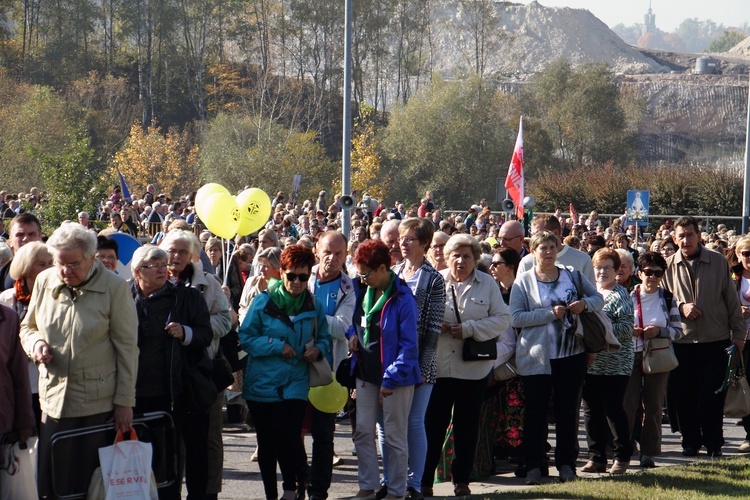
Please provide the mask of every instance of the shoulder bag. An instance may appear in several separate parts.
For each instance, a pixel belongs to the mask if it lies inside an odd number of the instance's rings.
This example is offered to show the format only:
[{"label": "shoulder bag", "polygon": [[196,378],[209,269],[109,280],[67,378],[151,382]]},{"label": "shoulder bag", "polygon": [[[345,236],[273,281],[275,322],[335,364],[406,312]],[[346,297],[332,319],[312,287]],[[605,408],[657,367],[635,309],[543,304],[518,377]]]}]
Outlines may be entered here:
[{"label": "shoulder bag", "polygon": [[[308,362],[309,380],[309,387],[324,386],[333,383],[333,373],[330,365],[325,357],[321,355],[316,361]],[[313,317],[313,326],[311,339],[305,344],[305,350],[312,349],[316,345],[317,322],[317,317]]]},{"label": "shoulder bag", "polygon": [[[493,360],[497,359],[497,339],[493,339],[486,341],[478,341],[470,337],[463,340],[462,351],[462,360],[467,361]],[[452,285],[450,286],[456,319],[458,323],[461,323],[460,314],[455,291],[455,287]]]},{"label": "shoulder bag", "polygon": [[[603,311],[594,311],[596,312],[588,311],[581,312],[578,316],[579,323],[586,352],[591,353],[596,353],[604,351],[608,348],[607,337],[607,326],[609,326],[610,333],[613,337],[611,322]],[[583,292],[582,274],[577,271],[577,283],[574,281],[578,294],[578,300],[582,300],[585,298]],[[603,319],[599,313],[604,313]]]},{"label": "shoulder bag", "polygon": [[[644,374],[655,374],[667,372],[676,368],[679,364],[675,354],[672,342],[669,338],[656,338],[644,339],[644,348],[642,362],[642,369]],[[636,301],[639,327],[643,329],[642,311],[640,293],[640,286],[636,286]]]},{"label": "shoulder bag", "polygon": [[[732,345],[727,350],[729,360],[727,368],[725,382],[717,393],[726,388],[726,396],[724,406],[724,416],[731,418],[742,418],[750,414],[750,385],[747,380],[745,363],[743,353],[737,353],[736,346]],[[735,354],[738,354],[739,362],[733,362]]]}]

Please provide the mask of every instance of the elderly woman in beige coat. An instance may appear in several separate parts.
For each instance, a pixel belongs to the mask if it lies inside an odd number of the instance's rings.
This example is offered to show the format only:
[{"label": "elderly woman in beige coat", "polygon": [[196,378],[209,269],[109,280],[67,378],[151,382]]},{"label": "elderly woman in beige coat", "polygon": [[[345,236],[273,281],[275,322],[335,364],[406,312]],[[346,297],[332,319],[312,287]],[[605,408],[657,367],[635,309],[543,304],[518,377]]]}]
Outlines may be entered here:
[{"label": "elderly woman in beige coat", "polygon": [[[132,422],[132,408],[135,404],[135,379],[138,355],[137,340],[137,316],[128,286],[123,279],[108,271],[95,258],[97,242],[95,234],[77,223],[65,223],[54,232],[47,243],[54,257],[55,267],[40,273],[35,282],[29,307],[21,327],[21,339],[25,352],[39,364],[40,374],[39,393],[42,417],[39,445],[39,461],[38,480],[40,497],[53,496],[52,481],[51,439],[55,433],[114,421],[115,429],[128,430]],[[61,495],[87,491],[88,483],[97,461],[97,448],[108,444],[99,440],[103,436],[99,433],[80,440],[67,439],[54,451],[67,459],[56,463],[56,481],[54,494]]]}]

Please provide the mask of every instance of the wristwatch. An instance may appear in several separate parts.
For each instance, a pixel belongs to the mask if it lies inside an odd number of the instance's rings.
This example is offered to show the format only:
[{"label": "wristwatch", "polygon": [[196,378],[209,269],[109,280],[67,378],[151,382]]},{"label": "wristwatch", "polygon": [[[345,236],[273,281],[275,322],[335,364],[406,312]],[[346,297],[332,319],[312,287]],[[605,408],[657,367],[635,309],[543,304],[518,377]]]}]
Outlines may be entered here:
[{"label": "wristwatch", "polygon": [[588,305],[584,300],[584,306],[583,310],[584,312],[588,312]]}]

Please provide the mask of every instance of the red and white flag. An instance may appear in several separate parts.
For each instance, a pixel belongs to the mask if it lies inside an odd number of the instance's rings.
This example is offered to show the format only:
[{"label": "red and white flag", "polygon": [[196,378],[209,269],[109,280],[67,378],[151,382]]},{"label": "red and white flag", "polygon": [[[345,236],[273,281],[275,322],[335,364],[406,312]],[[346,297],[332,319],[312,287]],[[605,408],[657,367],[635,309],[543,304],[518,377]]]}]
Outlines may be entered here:
[{"label": "red and white flag", "polygon": [[523,118],[521,115],[518,134],[514,150],[505,183],[505,187],[508,192],[510,197],[515,204],[516,210],[516,216],[518,220],[522,220],[524,216],[524,210],[523,201],[524,197],[523,146]]}]

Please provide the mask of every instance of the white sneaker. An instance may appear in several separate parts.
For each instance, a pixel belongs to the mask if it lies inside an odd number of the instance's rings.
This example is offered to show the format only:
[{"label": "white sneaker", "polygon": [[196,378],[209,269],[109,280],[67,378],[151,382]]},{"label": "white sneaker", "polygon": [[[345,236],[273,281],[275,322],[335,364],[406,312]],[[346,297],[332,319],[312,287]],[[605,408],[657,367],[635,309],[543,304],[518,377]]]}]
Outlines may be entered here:
[{"label": "white sneaker", "polygon": [[251,457],[251,462],[258,462],[258,448],[256,445],[256,448]]},{"label": "white sneaker", "polygon": [[750,440],[744,440],[738,448],[738,452],[741,453],[750,453]]}]

